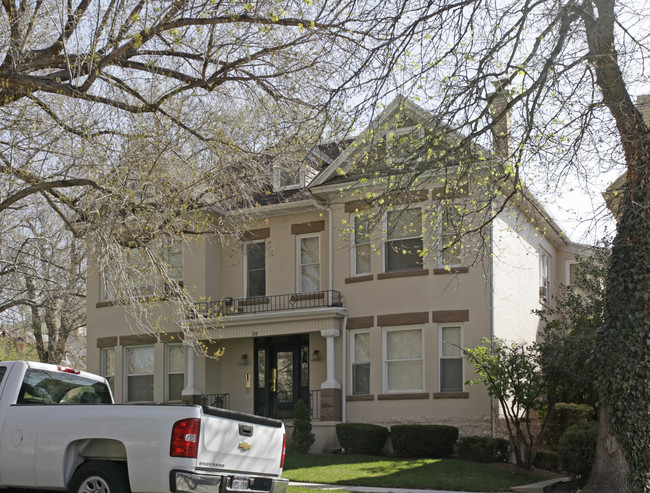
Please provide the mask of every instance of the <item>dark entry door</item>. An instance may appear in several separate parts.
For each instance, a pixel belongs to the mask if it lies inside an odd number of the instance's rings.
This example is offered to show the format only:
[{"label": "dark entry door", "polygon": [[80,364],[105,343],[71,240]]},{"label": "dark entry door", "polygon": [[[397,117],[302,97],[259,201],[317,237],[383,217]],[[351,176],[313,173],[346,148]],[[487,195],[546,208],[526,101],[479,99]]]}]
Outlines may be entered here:
[{"label": "dark entry door", "polygon": [[295,404],[301,397],[309,406],[309,362],[308,343],[303,341],[303,337],[266,338],[257,341],[255,373],[255,404],[256,414],[281,419],[292,417]]}]

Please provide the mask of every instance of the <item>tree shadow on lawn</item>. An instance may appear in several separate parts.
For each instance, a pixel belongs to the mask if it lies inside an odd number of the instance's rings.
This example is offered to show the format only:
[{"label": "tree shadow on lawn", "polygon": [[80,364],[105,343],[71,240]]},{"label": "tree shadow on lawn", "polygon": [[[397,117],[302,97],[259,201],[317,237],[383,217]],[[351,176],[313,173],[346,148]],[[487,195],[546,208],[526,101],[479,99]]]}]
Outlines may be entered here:
[{"label": "tree shadow on lawn", "polygon": [[[333,483],[346,486],[365,486],[420,489],[438,489],[474,491],[500,491],[507,490],[511,487],[548,479],[549,475],[541,471],[530,472],[504,464],[482,464],[449,459],[436,460],[430,459],[413,459],[409,460],[364,456],[322,456],[311,464],[309,459],[297,459],[295,464],[288,464],[286,476],[293,480],[323,483]],[[292,473],[291,469],[300,469],[299,474]],[[334,471],[327,469],[332,466],[336,467]]]}]

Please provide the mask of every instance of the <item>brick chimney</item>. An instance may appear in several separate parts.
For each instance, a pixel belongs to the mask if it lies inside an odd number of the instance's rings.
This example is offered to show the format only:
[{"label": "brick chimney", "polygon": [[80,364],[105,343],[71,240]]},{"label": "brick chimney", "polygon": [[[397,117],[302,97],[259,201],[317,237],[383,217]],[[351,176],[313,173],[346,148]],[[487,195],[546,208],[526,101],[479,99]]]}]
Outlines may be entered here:
[{"label": "brick chimney", "polygon": [[646,124],[650,126],[650,95],[642,95],[637,97],[636,104],[637,108],[641,113],[643,117]]},{"label": "brick chimney", "polygon": [[492,83],[496,91],[488,94],[488,101],[490,105],[490,110],[494,121],[494,125],[492,129],[493,139],[493,150],[495,154],[507,159],[512,154],[511,109],[504,111],[510,99],[506,91],[507,79],[503,79]]}]

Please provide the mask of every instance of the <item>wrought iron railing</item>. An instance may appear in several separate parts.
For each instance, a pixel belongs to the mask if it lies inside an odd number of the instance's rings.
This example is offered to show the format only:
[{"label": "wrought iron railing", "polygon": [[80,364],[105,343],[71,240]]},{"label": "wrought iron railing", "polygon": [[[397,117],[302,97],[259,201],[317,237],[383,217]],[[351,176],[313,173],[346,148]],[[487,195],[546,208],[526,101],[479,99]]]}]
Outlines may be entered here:
[{"label": "wrought iron railing", "polygon": [[209,317],[224,316],[290,310],[327,307],[342,307],[341,292],[333,290],[305,293],[297,293],[236,299],[231,297],[215,301],[205,301],[195,303],[194,312],[190,314],[191,318],[196,316]]},{"label": "wrought iron railing", "polygon": [[321,400],[321,394],[320,390],[310,390],[310,401],[309,405],[310,411],[310,415],[313,420],[320,420]]},{"label": "wrought iron railing", "polygon": [[230,393],[222,393],[220,394],[205,394],[201,395],[201,404],[204,406],[214,407],[224,409],[230,410]]}]

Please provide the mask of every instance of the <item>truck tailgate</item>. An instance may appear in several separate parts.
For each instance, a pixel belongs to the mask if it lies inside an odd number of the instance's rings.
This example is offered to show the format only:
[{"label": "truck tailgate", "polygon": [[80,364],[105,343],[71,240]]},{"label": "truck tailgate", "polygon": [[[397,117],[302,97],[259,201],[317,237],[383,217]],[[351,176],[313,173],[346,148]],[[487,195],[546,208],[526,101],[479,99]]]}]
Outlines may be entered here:
[{"label": "truck tailgate", "polygon": [[280,465],[282,454],[283,436],[285,432],[282,421],[220,409],[203,407],[204,418],[201,425],[201,437],[196,464],[199,469],[218,471],[230,471],[239,473],[260,475],[277,476],[281,473]]}]

